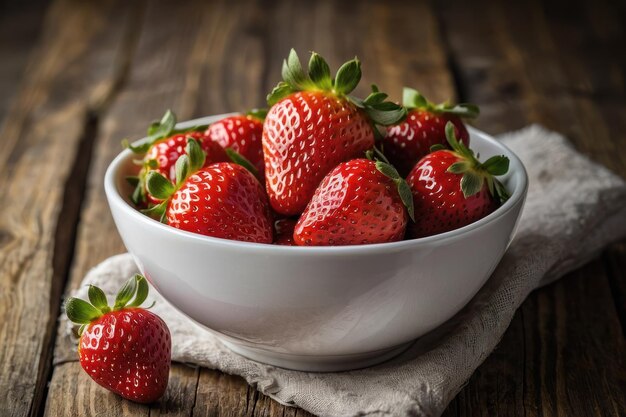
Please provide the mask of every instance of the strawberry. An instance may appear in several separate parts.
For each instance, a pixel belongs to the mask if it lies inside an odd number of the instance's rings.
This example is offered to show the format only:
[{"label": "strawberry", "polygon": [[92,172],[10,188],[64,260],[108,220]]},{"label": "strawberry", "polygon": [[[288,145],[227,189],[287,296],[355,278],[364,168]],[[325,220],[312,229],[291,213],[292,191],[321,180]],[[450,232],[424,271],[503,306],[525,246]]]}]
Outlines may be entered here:
[{"label": "strawberry", "polygon": [[176,164],[177,181],[174,185],[166,178],[154,170],[147,173],[146,182],[148,192],[164,202],[143,212],[156,217],[171,226],[187,231],[214,237],[252,242],[272,243],[273,234],[270,210],[263,187],[252,173],[240,165],[226,162],[216,163],[201,169],[204,164],[204,155],[197,141],[189,140],[186,154],[180,157]]},{"label": "strawberry", "polygon": [[306,74],[295,51],[291,50],[288,58],[283,64],[282,74],[283,79],[268,96],[268,103],[271,107],[265,119],[262,138],[265,164],[266,187],[271,205],[276,212],[285,215],[296,215],[302,212],[323,177],[339,163],[360,156],[374,145],[375,133],[374,123],[384,125],[395,123],[405,116],[405,110],[396,104],[384,101],[387,96],[375,90],[365,101],[348,95],[357,85],[361,77],[360,63],[356,58],[342,65],[333,79],[331,76],[329,66],[318,54],[312,53]]},{"label": "strawberry", "polygon": [[403,96],[403,105],[409,110],[406,120],[396,125],[389,127],[383,141],[383,146],[385,154],[403,176],[406,176],[413,167],[421,158],[429,153],[430,147],[436,144],[447,146],[445,131],[445,126],[448,121],[454,124],[456,137],[467,146],[469,145],[469,134],[461,119],[466,118],[476,118],[480,112],[476,105],[466,103],[455,105],[444,103],[436,105],[430,102],[416,90],[404,87]]},{"label": "strawberry", "polygon": [[202,131],[207,126],[197,126],[190,129],[175,129],[176,117],[174,113],[168,110],[160,122],[152,123],[148,131],[148,136],[142,143],[134,145],[125,142],[125,146],[136,153],[145,155],[140,162],[142,166],[138,176],[127,178],[135,188],[131,199],[136,206],[143,206],[147,203],[156,204],[161,202],[145,191],[145,177],[149,171],[155,170],[173,182],[175,181],[175,164],[179,157],[184,154],[188,139],[194,139],[200,143],[206,155],[205,160],[205,166],[218,162],[224,162],[230,160],[223,148],[218,144],[208,139]]},{"label": "strawberry", "polygon": [[411,192],[407,184],[393,167],[384,161],[374,161],[367,159],[355,159],[340,164],[323,179],[294,229],[294,240],[299,245],[347,245],[380,243],[396,241],[403,239],[407,222],[407,207],[410,216],[413,217]]},{"label": "strawberry", "polygon": [[283,218],[275,221],[274,224],[275,235],[276,239],[275,238],[274,244],[278,245],[291,246],[296,246],[293,237],[293,232],[297,221],[293,219],[289,218]]},{"label": "strawberry", "polygon": [[236,115],[227,117],[216,122],[210,125],[204,135],[212,141],[217,143],[223,148],[231,148],[245,158],[257,169],[259,179],[264,183],[264,162],[262,144],[263,122],[267,110],[260,109],[256,109],[249,112],[245,115]]},{"label": "strawberry", "polygon": [[414,206],[417,214],[416,221],[409,226],[409,235],[414,238],[424,237],[452,230],[470,224],[492,212],[509,197],[505,188],[495,176],[504,174],[508,171],[509,159],[505,156],[494,156],[481,163],[470,149],[456,139],[454,123],[448,122],[444,128],[451,151],[441,146],[435,146],[435,151],[421,159],[409,174],[407,181],[413,194]]},{"label": "strawberry", "polygon": [[113,308],[108,305],[106,296],[100,288],[90,285],[88,292],[89,302],[73,297],[68,298],[65,307],[68,318],[73,322],[81,325],[78,352],[81,366],[96,383],[127,399],[141,403],[150,403],[159,399],[166,392],[171,361],[171,337],[167,326],[163,320],[148,310],[139,307],[145,300],[149,291],[147,282],[143,276],[135,275],[122,287],[117,296]]}]

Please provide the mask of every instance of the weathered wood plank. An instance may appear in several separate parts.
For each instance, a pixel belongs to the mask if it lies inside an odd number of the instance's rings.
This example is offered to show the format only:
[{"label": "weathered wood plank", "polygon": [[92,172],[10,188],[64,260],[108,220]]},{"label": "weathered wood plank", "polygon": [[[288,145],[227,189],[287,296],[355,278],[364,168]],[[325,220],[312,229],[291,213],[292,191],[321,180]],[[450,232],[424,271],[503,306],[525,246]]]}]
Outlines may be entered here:
[{"label": "weathered wood plank", "polygon": [[[89,177],[88,190],[79,230],[76,255],[71,275],[70,288],[77,286],[85,273],[90,267],[110,255],[124,250],[108,210],[102,187],[102,178],[107,165],[120,150],[120,138],[131,135],[141,135],[147,123],[171,106],[182,119],[200,115],[242,109],[261,104],[264,94],[259,87],[259,50],[252,49],[242,54],[234,54],[225,47],[231,47],[241,15],[253,17],[246,4],[230,5],[225,2],[218,2],[208,5],[203,2],[189,2],[184,5],[149,3],[141,27],[141,39],[134,57],[132,71],[128,84],[103,118]],[[219,404],[197,399],[196,389],[200,372],[221,375],[214,371],[192,369],[183,365],[173,365],[167,396],[151,407],[126,406],[127,402],[94,385],[82,372],[78,363],[68,362],[55,367],[46,410],[47,415],[60,415],[71,404],[71,411],[78,415],[87,415],[95,408],[105,416],[157,414],[192,415]],[[228,378],[220,378],[209,388],[231,399],[226,405],[237,415],[241,412],[233,407],[237,402],[231,398],[247,399],[247,385],[241,397],[236,397]],[[76,359],[73,343],[60,335],[55,355],[58,362]],[[80,374],[79,394],[69,387]],[[228,91],[241,91],[247,94],[232,95]],[[230,80],[227,85],[222,85],[226,77]],[[86,399],[78,402],[74,398]]]},{"label": "weathered wood plank", "polygon": [[2,62],[0,69],[0,115],[0,123],[3,122],[21,82],[24,72],[41,32],[43,17],[49,3],[45,0],[28,1],[5,3],[0,4],[0,58]]},{"label": "weathered wood plank", "polygon": [[[470,4],[447,2],[439,9],[464,99],[478,102],[484,111],[477,125],[495,133],[520,127],[530,122],[538,122],[569,136],[580,150],[624,175],[625,152],[619,149],[625,115],[623,79],[611,75],[620,69],[624,74],[624,61],[612,59],[612,45],[623,44],[623,31],[603,2],[542,5],[538,2],[510,3],[481,1]],[[624,346],[606,272],[597,261],[557,283],[532,294],[517,314],[497,349],[478,370],[453,404],[455,415],[512,415],[516,412],[527,415],[621,415],[625,410],[622,396],[624,376]],[[500,399],[496,408],[491,406],[493,396]],[[507,378],[498,378],[502,372]]]},{"label": "weathered wood plank", "polygon": [[51,5],[47,12],[40,39],[25,67],[25,71],[0,132],[0,168],[3,174],[0,180],[0,201],[4,208],[0,224],[0,338],[3,342],[0,346],[0,414],[10,416],[37,414],[43,400],[51,363],[51,352],[62,288],[66,273],[64,268],[71,253],[67,245],[72,242],[65,227],[76,221],[78,199],[68,195],[65,185],[73,182],[69,177],[72,172],[79,174],[76,154],[82,144],[88,143],[90,139],[86,126],[88,115],[97,109],[91,100],[107,97],[116,74],[114,63],[106,58],[124,41],[112,30],[120,26],[111,16],[116,2],[104,1],[94,5],[68,0],[60,0]]}]

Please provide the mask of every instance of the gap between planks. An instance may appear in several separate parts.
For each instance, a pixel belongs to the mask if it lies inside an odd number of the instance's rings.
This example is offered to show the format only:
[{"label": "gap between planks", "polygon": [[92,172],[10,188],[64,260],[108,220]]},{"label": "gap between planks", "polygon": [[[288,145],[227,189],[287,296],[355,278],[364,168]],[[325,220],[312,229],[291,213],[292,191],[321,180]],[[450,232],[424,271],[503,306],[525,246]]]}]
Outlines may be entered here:
[{"label": "gap between planks", "polygon": [[57,319],[62,307],[62,296],[66,290],[75,251],[78,229],[95,142],[98,135],[99,122],[123,87],[130,71],[132,60],[139,38],[140,31],[134,29],[143,24],[143,16],[146,6],[145,1],[134,2],[128,15],[120,46],[116,54],[111,82],[99,91],[88,105],[83,124],[83,130],[78,145],[78,149],[64,188],[61,208],[59,212],[54,238],[52,263],[53,276],[50,289],[50,317],[46,326],[45,349],[38,374],[38,384],[30,413],[31,416],[43,416],[53,369],[53,353],[55,348],[57,335]]}]

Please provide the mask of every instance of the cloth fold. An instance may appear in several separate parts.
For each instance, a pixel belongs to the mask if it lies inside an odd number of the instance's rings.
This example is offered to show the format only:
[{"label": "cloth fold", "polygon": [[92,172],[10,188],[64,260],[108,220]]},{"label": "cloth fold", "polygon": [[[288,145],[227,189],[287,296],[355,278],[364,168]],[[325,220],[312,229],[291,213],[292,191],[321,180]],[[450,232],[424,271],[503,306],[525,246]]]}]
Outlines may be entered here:
[{"label": "cloth fold", "polygon": [[[626,183],[619,177],[575,151],[565,138],[535,124],[519,131],[502,135],[499,139],[513,150],[523,161],[528,171],[530,183],[526,205],[514,240],[489,281],[463,310],[442,326],[416,341],[406,352],[381,365],[356,371],[333,373],[309,373],[286,370],[254,362],[231,352],[210,333],[195,325],[167,304],[154,290],[148,301],[157,300],[153,311],[166,321],[172,333],[173,345],[173,360],[218,369],[226,373],[240,375],[262,392],[283,404],[297,406],[322,416],[373,416],[400,415],[439,416],[475,370],[493,350],[508,326],[516,310],[532,290],[555,280],[593,258],[608,244],[626,236]],[[83,284],[96,284],[109,293],[115,292],[123,282],[138,270],[129,254],[122,254],[108,259],[86,274]],[[66,331],[64,337],[72,337],[71,324],[62,316]],[[83,285],[73,295],[86,298],[87,288]]]}]

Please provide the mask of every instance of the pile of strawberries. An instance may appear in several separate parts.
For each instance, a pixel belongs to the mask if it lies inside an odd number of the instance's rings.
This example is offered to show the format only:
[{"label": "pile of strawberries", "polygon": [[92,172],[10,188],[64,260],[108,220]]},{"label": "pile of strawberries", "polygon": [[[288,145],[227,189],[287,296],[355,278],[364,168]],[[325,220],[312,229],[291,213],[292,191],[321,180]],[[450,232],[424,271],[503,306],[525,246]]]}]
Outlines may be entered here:
[{"label": "pile of strawberries", "polygon": [[494,156],[481,163],[469,146],[469,135],[462,118],[476,118],[480,110],[472,104],[432,104],[414,89],[405,88],[402,105],[387,101],[387,95],[372,85],[372,93],[364,99],[350,95],[361,79],[360,62],[356,59],[346,62],[332,78],[328,64],[316,53],[311,54],[307,72],[303,69],[296,52],[292,50],[282,69],[283,79],[268,96],[268,110],[227,117],[208,126],[177,130],[175,115],[168,111],[161,120],[150,125],[147,139],[128,147],[142,156],[140,174],[129,179],[134,186],[133,203],[146,214],[179,229],[215,237],[252,242],[307,246],[372,244],[424,237],[452,230],[474,222],[492,212],[508,198],[507,190],[495,177],[507,173],[509,162],[505,156]]}]

